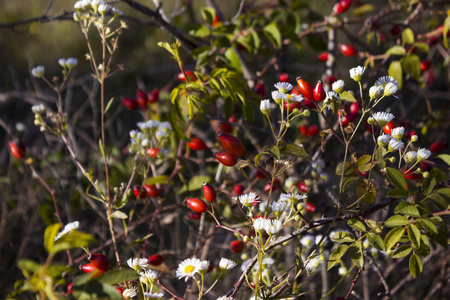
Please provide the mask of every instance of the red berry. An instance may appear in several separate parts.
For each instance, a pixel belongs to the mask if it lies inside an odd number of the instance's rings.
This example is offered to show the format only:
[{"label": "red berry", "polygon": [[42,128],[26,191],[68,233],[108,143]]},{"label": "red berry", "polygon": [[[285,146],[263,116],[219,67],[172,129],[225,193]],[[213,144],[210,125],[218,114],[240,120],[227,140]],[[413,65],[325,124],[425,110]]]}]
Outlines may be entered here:
[{"label": "red berry", "polygon": [[12,141],[10,141],[9,144],[11,155],[17,159],[22,160],[25,158],[25,154],[26,150],[25,147],[20,141],[16,143]]},{"label": "red berry", "polygon": [[359,171],[358,167],[357,169],[356,167],[356,172],[359,176],[363,176],[367,175],[368,171],[364,172]]},{"label": "red berry", "polygon": [[279,81],[282,82],[289,82],[289,77],[288,73],[281,73],[279,77]]},{"label": "red berry", "polygon": [[70,294],[73,294],[73,283],[69,283],[71,284],[68,284],[67,288],[67,292]]},{"label": "red berry", "polygon": [[233,126],[229,123],[231,122],[225,121],[220,123],[220,127],[221,131],[225,132],[226,133],[231,134],[233,131]]},{"label": "red berry", "polygon": [[232,123],[236,123],[237,122],[237,118],[233,115],[231,115],[228,120],[228,122]]},{"label": "red berry", "polygon": [[299,91],[298,87],[294,86],[291,91],[291,94],[298,95],[300,95],[300,91]]},{"label": "red berry", "polygon": [[102,270],[95,267],[93,263],[87,263],[89,264],[80,265],[80,270],[81,270],[86,273],[94,273],[93,278],[97,277],[105,273],[105,270]]},{"label": "red berry", "polygon": [[341,0],[335,4],[333,8],[333,11],[339,14],[343,13],[348,10],[352,3],[352,1],[350,0]]},{"label": "red berry", "polygon": [[146,185],[148,184],[144,185],[144,188],[146,192],[149,197],[158,197],[160,196],[160,192],[156,186],[154,185]]},{"label": "red berry", "polygon": [[142,108],[146,109],[147,107],[147,101],[148,103],[147,94],[143,91],[138,89],[136,97],[137,102]]},{"label": "red berry", "polygon": [[157,266],[163,263],[164,261],[164,257],[162,255],[158,254],[153,254],[155,255],[150,256],[148,260],[148,262],[150,265]]},{"label": "red berry", "polygon": [[314,204],[310,202],[306,202],[305,204],[305,208],[307,212],[314,213],[316,209],[316,208]]},{"label": "red berry", "polygon": [[243,241],[237,240],[235,240],[231,242],[229,247],[230,251],[234,253],[238,253],[242,251],[245,247],[245,243]]},{"label": "red berry", "polygon": [[424,161],[422,163],[421,161],[420,168],[422,172],[429,171],[433,168],[432,167],[431,164],[428,163]]},{"label": "red berry", "polygon": [[416,180],[421,178],[423,176],[419,173],[413,173],[413,170],[406,170],[403,174],[406,179],[412,180]]},{"label": "red berry", "polygon": [[433,152],[438,153],[445,149],[447,147],[447,143],[445,142],[444,142],[439,141],[432,143],[430,147],[430,151]]},{"label": "red berry", "polygon": [[206,201],[210,202],[214,202],[216,198],[216,191],[213,186],[205,182],[203,184],[203,194]]},{"label": "red berry", "polygon": [[130,98],[124,97],[123,96],[122,101],[123,105],[129,110],[135,110],[137,108],[138,104],[135,100]]},{"label": "red berry", "polygon": [[187,142],[187,144],[191,149],[195,151],[199,151],[204,150],[208,148],[206,144],[201,139],[197,138],[191,138],[191,141],[189,142]]},{"label": "red berry", "polygon": [[423,72],[427,71],[427,69],[428,71],[431,65],[431,61],[429,60],[425,60],[421,62],[420,67]]},{"label": "red berry", "polygon": [[283,106],[284,110],[289,110],[291,113],[295,108],[300,109],[301,109],[301,103],[296,101],[292,101],[292,102],[288,104],[284,99],[283,101]]},{"label": "red berry", "polygon": [[329,56],[328,52],[323,52],[321,53],[320,53],[318,57],[320,61],[325,62],[328,60],[328,54]]},{"label": "red berry", "polygon": [[317,125],[313,125],[309,127],[307,133],[310,136],[317,136],[315,135],[319,134],[319,129]]},{"label": "red berry", "polygon": [[305,193],[307,193],[309,189],[309,187],[303,182],[299,182],[297,186],[300,192]]},{"label": "red berry", "polygon": [[[186,82],[186,81],[191,82],[197,80],[197,78],[193,71],[187,70],[186,69],[183,75],[183,73],[179,73],[178,75],[178,79],[181,81]],[[186,79],[187,76],[187,81]]]},{"label": "red berry", "polygon": [[255,94],[260,96],[262,100],[266,98],[266,91],[264,83],[258,83],[255,88]]},{"label": "red berry", "polygon": [[199,198],[188,198],[187,200],[187,204],[190,208],[193,211],[199,213],[203,213],[207,211],[207,206],[205,202]]},{"label": "red berry", "polygon": [[389,122],[382,128],[383,132],[389,135],[390,135],[392,130],[394,127],[395,126],[393,121],[392,120]]},{"label": "red berry", "polygon": [[266,176],[262,171],[258,169],[256,173],[256,178],[261,179],[267,178],[266,177]]},{"label": "red berry", "polygon": [[299,92],[304,96],[305,100],[312,100],[314,99],[313,92],[313,86],[308,82],[304,80],[300,77],[297,77],[296,81],[297,81]]},{"label": "red berry", "polygon": [[305,125],[301,125],[300,127],[300,131],[303,136],[307,136],[308,134],[308,127]]},{"label": "red berry", "polygon": [[222,24],[222,19],[217,15],[215,15],[215,16],[212,23],[212,27],[215,27]]},{"label": "red berry", "polygon": [[240,184],[236,184],[234,187],[234,191],[237,195],[241,195],[244,194],[245,188],[246,187]]},{"label": "red berry", "polygon": [[215,154],[215,158],[221,163],[226,166],[233,166],[237,164],[237,158],[233,155],[225,151],[223,152],[216,152]]},{"label": "red berry", "polygon": [[88,258],[94,267],[98,269],[103,271],[107,271],[109,268],[109,260],[106,256],[102,254],[95,253],[93,254],[89,254]]},{"label": "red berry", "polygon": [[399,26],[395,25],[391,27],[390,32],[391,34],[395,36],[396,35],[400,34],[402,30],[401,29]]},{"label": "red berry", "polygon": [[408,132],[407,135],[408,140],[411,140],[412,136],[417,135],[417,132],[413,130],[413,131]]},{"label": "red berry", "polygon": [[278,185],[280,185],[280,181],[277,177],[276,179],[275,177],[274,182],[272,187],[272,181],[268,181],[265,186],[264,188],[264,192],[268,192],[272,190],[272,189]]},{"label": "red berry", "polygon": [[201,219],[201,215],[203,214],[199,213],[192,212],[188,214],[188,218],[192,220],[199,220]]},{"label": "red berry", "polygon": [[331,85],[338,80],[335,76],[331,75],[327,77],[328,83],[330,85]]},{"label": "red berry", "polygon": [[304,99],[304,101],[302,103],[304,107],[309,108],[315,108],[314,102],[313,101],[308,99]]},{"label": "red berry", "polygon": [[339,47],[340,50],[343,55],[348,56],[353,56],[357,54],[359,52],[354,47],[348,44],[340,44]]},{"label": "red berry", "polygon": [[135,197],[138,199],[143,199],[145,198],[147,194],[145,189],[140,187],[139,185],[135,185],[133,189]]},{"label": "red berry", "polygon": [[115,287],[115,290],[122,296],[124,291],[121,287]]},{"label": "red berry", "polygon": [[232,135],[223,132],[219,132],[218,135],[221,144],[226,151],[231,154],[235,156],[241,156],[245,155],[246,152],[244,146],[240,140],[236,137]]},{"label": "red berry", "polygon": [[319,80],[316,85],[313,92],[313,96],[316,101],[320,102],[326,99],[326,93],[323,87],[323,82],[320,80]]},{"label": "red berry", "polygon": [[350,122],[348,115],[345,116],[341,118],[342,124],[343,127],[347,126]]},{"label": "red berry", "polygon": [[154,103],[158,101],[159,99],[159,90],[160,89],[156,88],[149,94],[148,95],[148,102],[150,103]]},{"label": "red berry", "polygon": [[150,157],[155,158],[156,158],[159,151],[159,149],[157,148],[149,148],[148,150],[147,148],[147,153]]},{"label": "red berry", "polygon": [[355,102],[351,104],[350,107],[350,113],[353,114],[357,114],[360,108],[360,106],[358,102]]}]

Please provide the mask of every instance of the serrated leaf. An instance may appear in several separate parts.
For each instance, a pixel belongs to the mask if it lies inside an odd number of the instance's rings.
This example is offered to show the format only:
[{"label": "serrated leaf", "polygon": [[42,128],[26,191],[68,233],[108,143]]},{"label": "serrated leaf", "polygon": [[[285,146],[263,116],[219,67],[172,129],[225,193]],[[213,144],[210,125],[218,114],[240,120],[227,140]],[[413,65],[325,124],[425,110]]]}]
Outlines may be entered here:
[{"label": "serrated leaf", "polygon": [[370,163],[372,159],[373,158],[369,155],[365,155],[359,158],[358,157],[357,164],[358,170],[361,172],[365,172],[369,171],[372,167],[372,166]]},{"label": "serrated leaf", "polygon": [[404,177],[398,170],[389,167],[387,168],[386,169],[386,173],[390,182],[395,186],[404,190],[406,190],[406,181]]},{"label": "serrated leaf", "polygon": [[394,55],[400,55],[402,56],[406,54],[406,51],[404,47],[400,46],[393,46],[385,52],[385,54]]},{"label": "serrated leaf", "polygon": [[364,224],[360,221],[357,219],[349,219],[347,222],[348,225],[354,229],[360,232],[366,232],[366,228]]},{"label": "serrated leaf", "polygon": [[385,251],[388,251],[392,249],[397,243],[403,235],[405,230],[404,227],[397,227],[392,229],[391,229],[387,235],[386,236],[384,240],[385,247]]},{"label": "serrated leaf", "polygon": [[413,78],[419,80],[421,76],[421,70],[420,63],[421,63],[420,59],[417,55],[411,54],[413,55],[407,55],[407,56],[403,58],[402,64],[404,71],[408,74]]},{"label": "serrated leaf", "polygon": [[394,215],[387,219],[384,225],[387,227],[391,228],[401,226],[408,225],[409,223],[408,219],[405,217],[401,215]]},{"label": "serrated leaf", "polygon": [[363,269],[364,264],[364,260],[361,241],[358,241],[350,245],[349,250],[350,257],[353,262],[359,269]]},{"label": "serrated leaf", "polygon": [[126,219],[129,217],[126,214],[118,210],[117,210],[115,211],[111,214],[112,219],[113,218],[120,219]]},{"label": "serrated leaf", "polygon": [[420,257],[415,253],[413,253],[410,258],[409,263],[409,267],[411,275],[415,278],[417,278],[420,274],[422,271],[423,266]]},{"label": "serrated leaf", "polygon": [[[397,81],[399,89],[403,88],[402,87],[402,82],[403,76],[402,71],[403,73],[402,66],[402,65],[400,61],[394,61],[389,65],[388,74],[389,76],[393,77]],[[379,149],[383,149],[385,148],[381,148]]]},{"label": "serrated leaf", "polygon": [[331,238],[333,240],[340,243],[349,242],[354,242],[355,240],[354,236],[350,233],[345,231],[339,231],[335,233]]},{"label": "serrated leaf", "polygon": [[111,106],[114,100],[114,97],[112,97],[107,104],[106,109],[105,107],[104,113],[106,114],[109,109]]},{"label": "serrated leaf", "polygon": [[416,204],[407,203],[403,201],[398,204],[394,211],[395,214],[399,213],[415,217],[420,217],[420,214]]},{"label": "serrated leaf", "polygon": [[45,231],[44,236],[44,244],[45,248],[49,254],[52,250],[55,242],[55,237],[56,237],[61,227],[62,226],[58,223],[55,223],[55,224],[48,226]]},{"label": "serrated leaf", "polygon": [[437,234],[438,232],[435,225],[430,220],[426,219],[421,219],[420,222],[424,229],[428,232],[432,234]]},{"label": "serrated leaf", "polygon": [[352,93],[348,91],[345,91],[339,94],[339,100],[345,101],[348,102],[352,102],[352,103],[356,102],[356,100],[353,94],[354,93]]},{"label": "serrated leaf", "polygon": [[410,245],[404,245],[399,247],[392,253],[392,257],[398,259],[406,256],[411,252],[412,248]]},{"label": "serrated leaf", "polygon": [[301,146],[294,144],[286,144],[285,146],[281,147],[280,152],[284,154],[287,154],[292,155],[310,160],[312,160],[311,159],[309,155]]},{"label": "serrated leaf", "polygon": [[415,224],[411,224],[407,226],[407,232],[409,240],[411,241],[413,245],[416,249],[420,248],[421,240],[421,236],[420,231]]},{"label": "serrated leaf", "polygon": [[367,238],[367,239],[372,246],[377,249],[383,251],[385,247],[382,238],[378,235],[374,233],[368,233]]},{"label": "serrated leaf", "polygon": [[415,39],[414,37],[414,33],[413,32],[410,28],[407,28],[403,30],[402,35],[402,39],[403,43],[408,44],[413,44]]},{"label": "serrated leaf", "polygon": [[341,258],[346,252],[348,250],[349,246],[345,244],[342,244],[336,248],[330,255],[327,267],[327,270],[331,269],[334,265],[338,263]]},{"label": "serrated leaf", "polygon": [[[346,175],[350,175],[356,172],[356,168],[353,164],[349,162],[345,162],[345,165],[344,176]],[[336,175],[341,176],[342,174],[343,169],[344,165],[344,162],[340,162],[337,166],[335,172]]]},{"label": "serrated leaf", "polygon": [[408,197],[408,194],[406,190],[397,187],[389,191],[386,195],[387,197],[396,198],[404,198]]},{"label": "serrated leaf", "polygon": [[439,158],[443,160],[446,164],[450,166],[450,155],[448,154],[441,154],[436,157]]},{"label": "serrated leaf", "polygon": [[141,243],[146,240],[152,236],[153,236],[153,233],[152,233],[150,234],[149,234],[144,237],[137,239],[132,242],[127,244],[123,249],[125,249],[133,247],[133,246]]},{"label": "serrated leaf", "polygon": [[277,49],[281,48],[282,44],[281,39],[281,34],[276,23],[271,23],[264,27],[264,32],[266,36],[267,36],[269,40]]}]

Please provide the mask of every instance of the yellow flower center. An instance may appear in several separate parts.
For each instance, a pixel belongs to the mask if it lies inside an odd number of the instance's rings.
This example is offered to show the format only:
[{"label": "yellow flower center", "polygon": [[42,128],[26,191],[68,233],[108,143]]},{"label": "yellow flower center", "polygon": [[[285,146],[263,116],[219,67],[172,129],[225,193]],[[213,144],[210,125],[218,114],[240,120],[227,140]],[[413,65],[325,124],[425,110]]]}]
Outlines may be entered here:
[{"label": "yellow flower center", "polygon": [[187,273],[192,273],[194,270],[195,269],[194,266],[190,265],[189,265],[185,267],[184,271]]}]

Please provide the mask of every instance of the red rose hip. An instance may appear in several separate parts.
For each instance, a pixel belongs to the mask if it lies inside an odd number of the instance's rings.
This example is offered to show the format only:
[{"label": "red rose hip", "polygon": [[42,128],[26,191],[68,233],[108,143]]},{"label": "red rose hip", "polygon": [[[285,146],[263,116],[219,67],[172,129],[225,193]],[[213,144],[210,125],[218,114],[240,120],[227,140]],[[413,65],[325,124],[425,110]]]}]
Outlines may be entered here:
[{"label": "red rose hip", "polygon": [[241,156],[245,155],[246,152],[244,147],[241,141],[236,137],[232,135],[223,132],[219,132],[218,135],[220,141],[224,149],[229,153],[235,156]]},{"label": "red rose hip", "polygon": [[210,202],[214,202],[216,198],[216,190],[211,185],[206,182],[203,183],[203,189],[202,187],[204,197],[206,201]]},{"label": "red rose hip", "polygon": [[187,204],[190,208],[193,211],[199,213],[203,213],[207,211],[207,206],[205,202],[199,198],[188,198],[187,200]]}]

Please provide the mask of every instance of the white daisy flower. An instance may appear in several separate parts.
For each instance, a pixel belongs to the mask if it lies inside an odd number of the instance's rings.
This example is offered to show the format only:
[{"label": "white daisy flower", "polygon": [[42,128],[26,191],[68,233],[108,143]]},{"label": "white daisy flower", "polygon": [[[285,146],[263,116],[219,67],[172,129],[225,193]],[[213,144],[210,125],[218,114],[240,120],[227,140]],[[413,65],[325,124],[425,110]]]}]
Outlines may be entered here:
[{"label": "white daisy flower", "polygon": [[74,5],[75,10],[79,11],[83,10],[84,3],[83,5],[83,2],[85,1],[77,1]]},{"label": "white daisy flower", "polygon": [[337,93],[339,93],[343,92],[345,84],[343,80],[341,79],[342,80],[338,80],[333,83],[332,84],[332,90]]},{"label": "white daisy flower", "polygon": [[72,57],[70,57],[66,59],[66,65],[69,69],[73,69],[78,63],[78,60]]},{"label": "white daisy flower", "polygon": [[389,83],[393,83],[398,86],[398,83],[393,77],[389,76],[385,76],[378,78],[375,83],[375,85],[381,86],[383,88]]},{"label": "white daisy flower", "polygon": [[98,9],[98,12],[102,15],[106,14],[108,11],[112,9],[112,6],[109,5],[105,3],[103,3],[99,5],[97,11]]},{"label": "white daisy flower", "polygon": [[315,241],[315,237],[312,235],[308,234],[304,236],[300,239],[300,244],[304,247],[308,247],[314,245]]},{"label": "white daisy flower", "polygon": [[145,299],[158,299],[164,296],[164,294],[162,293],[148,293],[144,292],[143,294],[144,294]]},{"label": "white daisy flower", "polygon": [[252,206],[253,202],[260,202],[257,194],[253,192],[250,192],[252,193],[242,195],[238,198],[241,204],[247,207],[248,207]]},{"label": "white daisy flower", "polygon": [[408,151],[404,156],[405,163],[409,164],[414,162],[416,160],[417,156],[417,152],[415,151]]},{"label": "white daisy flower", "polygon": [[369,95],[370,99],[376,98],[383,94],[384,93],[383,88],[384,87],[377,85],[373,85],[369,90]]},{"label": "white daisy flower", "polygon": [[261,232],[265,230],[265,224],[268,220],[262,217],[261,217],[254,219],[254,221],[253,226],[256,232]]},{"label": "white daisy flower", "polygon": [[288,94],[284,94],[282,99],[289,103],[294,102],[302,102],[304,99],[302,95]]},{"label": "white daisy flower", "polygon": [[377,139],[379,147],[384,147],[388,145],[389,143],[390,137],[391,139],[390,135],[385,134],[381,134],[383,135],[380,135]]},{"label": "white daisy flower", "polygon": [[419,148],[417,152],[417,159],[418,161],[422,161],[428,159],[431,155],[431,151],[424,148]]},{"label": "white daisy flower", "polygon": [[66,59],[62,58],[61,58],[59,59],[58,60],[58,64],[64,68],[66,68]]},{"label": "white daisy flower", "polygon": [[146,270],[140,273],[140,280],[142,283],[149,284],[155,284],[159,276],[159,273],[153,270]]},{"label": "white daisy flower", "polygon": [[361,81],[362,76],[366,68],[361,66],[360,66],[353,68],[349,70],[350,76],[352,79],[358,82]]},{"label": "white daisy flower", "polygon": [[299,201],[307,198],[307,196],[298,194],[299,193],[289,193],[287,194],[281,194],[279,200],[281,201],[285,201],[285,202],[289,201],[295,204]]},{"label": "white daisy flower", "polygon": [[34,77],[39,78],[44,77],[45,69],[46,68],[42,65],[36,67],[31,70],[31,73]]},{"label": "white daisy flower", "polygon": [[287,202],[285,201],[275,201],[271,203],[270,206],[272,210],[277,216],[278,213],[278,215],[285,210],[287,206]]},{"label": "white daisy flower", "polygon": [[272,91],[271,94],[272,97],[275,102],[280,101],[284,98],[284,94],[279,92],[277,89],[276,91]]},{"label": "white daisy flower", "polygon": [[54,241],[56,241],[64,235],[68,234],[70,232],[79,228],[79,221],[73,221],[75,222],[71,222],[65,225],[62,231],[57,234],[54,239]]},{"label": "white daisy flower", "polygon": [[205,261],[201,261],[199,265],[199,273],[202,274],[206,274],[209,269],[210,265],[210,261],[204,260]]},{"label": "white daisy flower", "polygon": [[405,128],[403,127],[397,127],[393,129],[392,129],[391,133],[392,137],[396,138],[397,140],[401,140],[404,134]]},{"label": "white daisy flower", "polygon": [[171,131],[172,129],[172,128],[169,122],[165,121],[160,123],[159,124],[159,130]]},{"label": "white daisy flower", "polygon": [[271,235],[275,235],[276,234],[282,229],[283,225],[281,221],[277,220],[269,220],[265,223],[265,227],[264,228],[267,234]]},{"label": "white daisy flower", "polygon": [[398,150],[402,148],[404,146],[403,142],[398,140],[394,138],[393,138],[389,141],[388,150],[389,152],[393,152]]},{"label": "white daisy flower", "polygon": [[326,94],[326,100],[325,98],[324,103],[328,103],[333,101],[341,99],[340,98],[340,97],[338,93],[334,91],[328,91]]},{"label": "white daisy flower", "polygon": [[373,117],[377,122],[379,126],[383,127],[389,122],[394,119],[395,116],[393,114],[384,112],[377,112],[372,115]]},{"label": "white daisy flower", "polygon": [[201,261],[199,259],[195,258],[188,258],[181,262],[178,266],[176,273],[177,278],[180,279],[185,278],[185,282],[186,281],[190,278],[194,278],[194,275],[198,272]]},{"label": "white daisy flower", "polygon": [[384,88],[384,95],[388,96],[392,95],[396,93],[398,89],[398,85],[394,83],[390,82],[391,83],[387,83]]},{"label": "white daisy flower", "polygon": [[293,87],[293,85],[287,82],[279,82],[273,85],[277,88],[279,92],[285,94],[289,92]]},{"label": "white daisy flower", "polygon": [[[146,128],[150,129],[155,128],[161,127],[160,126],[160,122],[156,120],[148,120],[145,124]],[[167,125],[163,125],[161,126],[165,126]]]},{"label": "white daisy flower", "polygon": [[135,297],[137,294],[137,287],[134,286],[134,287],[127,289],[124,290],[122,294],[122,295],[125,299],[129,299]]},{"label": "white daisy flower", "polygon": [[219,266],[221,270],[226,271],[224,270],[229,270],[235,267],[237,264],[233,261],[229,259],[225,258],[221,258],[220,263],[219,261]]},{"label": "white daisy flower", "polygon": [[139,269],[144,269],[148,267],[148,259],[144,258],[131,258],[127,260],[127,263],[129,267],[137,271],[141,270]]},{"label": "white daisy flower", "polygon": [[38,104],[40,105],[33,105],[31,108],[31,109],[34,114],[38,114],[39,115],[43,114],[46,110],[45,106],[42,104]]},{"label": "white daisy flower", "polygon": [[260,103],[260,109],[263,114],[269,114],[271,110],[271,105],[270,100],[266,99],[267,100],[262,100]]}]

